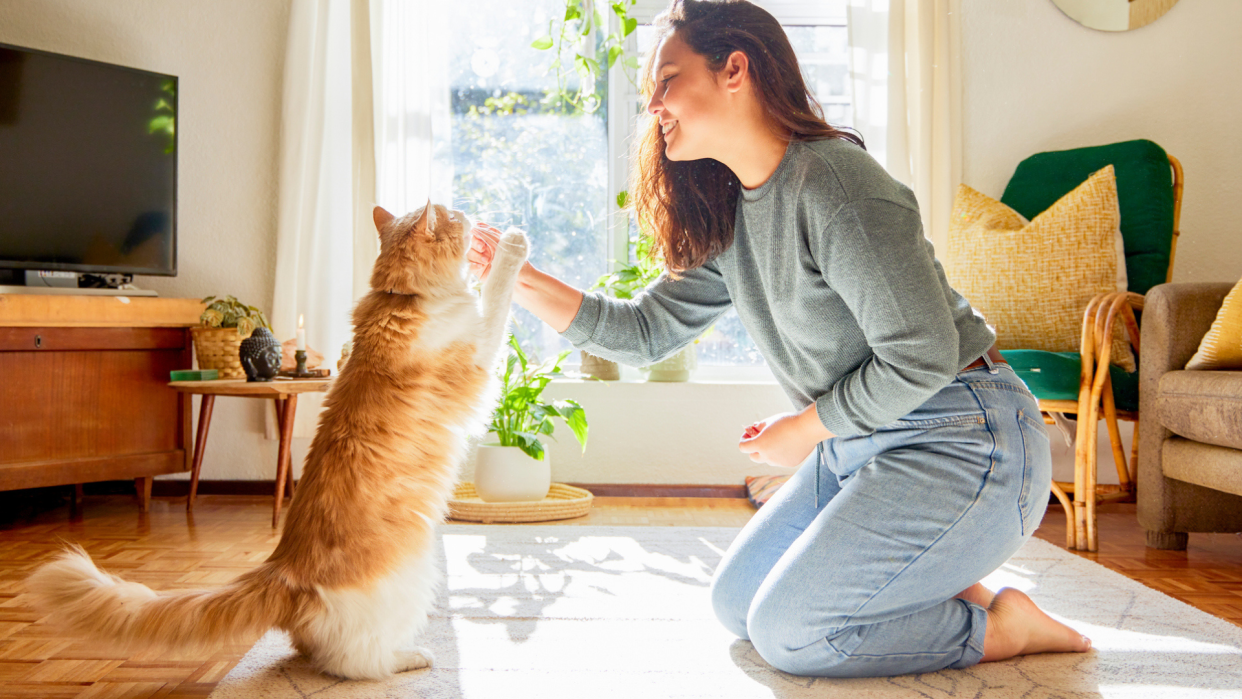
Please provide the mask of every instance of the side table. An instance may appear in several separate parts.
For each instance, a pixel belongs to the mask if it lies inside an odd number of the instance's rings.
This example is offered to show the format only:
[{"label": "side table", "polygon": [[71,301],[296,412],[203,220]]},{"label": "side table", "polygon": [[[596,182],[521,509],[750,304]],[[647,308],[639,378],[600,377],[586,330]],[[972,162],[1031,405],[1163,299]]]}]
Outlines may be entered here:
[{"label": "side table", "polygon": [[277,378],[269,382],[248,382],[243,379],[199,381],[171,381],[168,386],[181,393],[202,395],[192,463],[190,492],[187,501],[187,510],[192,510],[196,495],[206,439],[216,396],[230,396],[274,399],[279,425],[279,445],[272,526],[277,528],[287,483],[288,497],[293,498],[294,483],[290,473],[291,457],[290,449],[298,394],[328,391],[332,383],[330,378],[296,379]]}]

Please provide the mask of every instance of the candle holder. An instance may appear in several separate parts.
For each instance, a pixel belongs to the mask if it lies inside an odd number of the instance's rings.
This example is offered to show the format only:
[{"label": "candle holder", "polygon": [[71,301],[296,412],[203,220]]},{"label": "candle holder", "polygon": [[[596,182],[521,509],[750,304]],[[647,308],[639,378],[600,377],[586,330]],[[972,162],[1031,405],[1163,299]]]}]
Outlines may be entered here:
[{"label": "candle holder", "polygon": [[296,365],[294,370],[289,374],[295,378],[308,378],[318,376],[317,372],[309,371],[306,366],[307,354],[306,350],[296,350],[294,354]]}]

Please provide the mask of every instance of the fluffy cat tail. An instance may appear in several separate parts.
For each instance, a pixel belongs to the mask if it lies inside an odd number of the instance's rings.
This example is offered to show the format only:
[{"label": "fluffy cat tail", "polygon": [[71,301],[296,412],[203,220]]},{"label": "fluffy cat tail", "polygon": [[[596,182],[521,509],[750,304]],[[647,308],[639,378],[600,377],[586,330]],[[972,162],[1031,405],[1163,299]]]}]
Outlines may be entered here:
[{"label": "fluffy cat tail", "polygon": [[203,649],[254,638],[290,615],[293,603],[289,589],[272,576],[266,564],[219,589],[156,592],[145,586],[100,571],[81,547],[73,546],[39,568],[26,581],[36,607],[49,615],[60,625],[89,638],[130,648]]}]

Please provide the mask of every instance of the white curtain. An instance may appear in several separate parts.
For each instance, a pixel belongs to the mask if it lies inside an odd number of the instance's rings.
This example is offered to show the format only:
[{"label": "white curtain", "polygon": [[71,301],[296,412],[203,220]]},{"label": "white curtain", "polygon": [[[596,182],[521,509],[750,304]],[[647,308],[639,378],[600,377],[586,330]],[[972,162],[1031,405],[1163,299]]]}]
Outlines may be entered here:
[{"label": "white curtain", "polygon": [[[343,345],[352,335],[350,313],[356,299],[366,292],[377,243],[369,209],[375,199],[368,8],[368,0],[300,0],[291,5],[284,84],[276,262],[272,323],[277,338],[293,338],[299,316],[303,316],[308,346],[324,354],[324,366],[334,371]],[[323,394],[303,394],[298,400],[294,433],[298,437],[313,437]],[[267,433],[270,438],[277,436],[273,416],[269,414]]]},{"label": "white curtain", "polygon": [[918,199],[926,233],[939,250],[944,249],[954,193],[961,180],[960,0],[850,0],[848,11],[855,124],[868,143],[868,148],[893,176],[911,188]]},{"label": "white curtain", "polygon": [[[303,315],[308,345],[325,355],[324,366],[334,371],[343,345],[353,335],[350,314],[356,301],[369,291],[370,272],[379,248],[371,211],[376,203],[399,215],[421,206],[429,197],[448,204],[451,178],[446,167],[434,165],[436,148],[446,151],[450,112],[448,81],[446,5],[432,0],[300,0],[292,3],[285,69],[275,291],[271,321],[278,339],[293,338],[299,315]],[[294,436],[313,437],[323,394],[304,394],[298,400]],[[277,437],[273,411],[266,422],[269,439]]]},{"label": "white curtain", "polygon": [[451,175],[448,156],[451,115],[448,64],[450,30],[446,3],[435,0],[372,0],[372,53],[374,60],[377,203],[398,216],[422,206],[428,198],[447,206],[451,204]]}]

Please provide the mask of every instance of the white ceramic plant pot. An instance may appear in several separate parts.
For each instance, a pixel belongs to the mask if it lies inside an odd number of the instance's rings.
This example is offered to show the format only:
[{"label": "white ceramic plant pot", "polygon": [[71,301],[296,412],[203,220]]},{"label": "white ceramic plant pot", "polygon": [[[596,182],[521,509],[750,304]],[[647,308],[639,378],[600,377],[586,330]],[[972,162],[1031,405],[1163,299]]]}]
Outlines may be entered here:
[{"label": "white ceramic plant pot", "polygon": [[690,344],[677,353],[644,369],[647,374],[647,380],[655,382],[681,382],[688,381],[691,373],[697,366],[697,355],[694,344]]},{"label": "white ceramic plant pot", "polygon": [[549,491],[551,483],[550,457],[545,451],[544,460],[536,460],[528,456],[519,447],[492,445],[478,445],[477,451],[474,482],[476,493],[484,502],[523,502],[543,500]]}]

